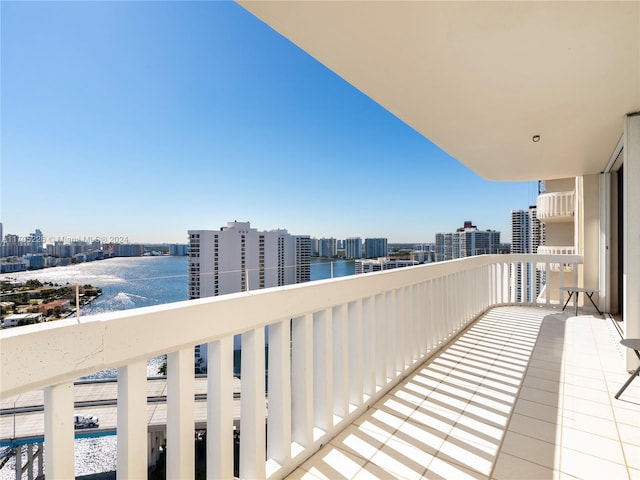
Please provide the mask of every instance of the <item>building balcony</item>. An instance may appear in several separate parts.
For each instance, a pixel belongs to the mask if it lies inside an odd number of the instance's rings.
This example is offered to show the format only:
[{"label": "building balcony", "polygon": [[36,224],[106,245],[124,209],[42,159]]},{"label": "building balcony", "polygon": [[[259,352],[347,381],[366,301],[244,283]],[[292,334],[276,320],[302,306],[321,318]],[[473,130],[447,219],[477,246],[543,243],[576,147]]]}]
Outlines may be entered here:
[{"label": "building balcony", "polygon": [[[561,255],[575,255],[575,247],[571,246],[551,246],[545,245],[537,248],[537,254],[547,256],[552,255],[558,256]],[[561,269],[566,272],[573,272],[573,263],[562,264],[558,262],[537,262],[537,269],[544,271],[560,271]],[[554,258],[560,258],[559,256]]]},{"label": "building balcony", "polygon": [[537,201],[537,218],[544,223],[561,222],[565,222],[572,221],[574,216],[575,202],[575,194],[572,190],[565,192],[557,192],[545,193],[538,196]]},{"label": "building balcony", "polygon": [[[0,331],[2,364],[0,390],[3,403],[11,403],[35,390],[43,389],[46,478],[72,478],[74,474],[74,379],[107,368],[118,367],[116,426],[118,434],[118,478],[146,478],[148,425],[146,359],[167,353],[166,404],[167,478],[194,478],[194,420],[203,416],[207,435],[207,478],[232,478],[234,469],[233,423],[239,407],[240,427],[239,477],[244,478],[351,478],[360,474],[372,477],[511,478],[518,476],[584,476],[597,471],[600,478],[626,478],[640,468],[636,460],[640,384],[631,386],[619,401],[612,394],[628,377],[611,322],[594,317],[569,318],[551,305],[515,304],[516,284],[526,289],[527,279],[515,265],[582,263],[580,256],[488,255],[440,263],[79,318]],[[205,400],[195,401],[194,346],[208,343],[209,363]],[[239,405],[234,404],[233,335],[242,334],[242,358]],[[2,417],[2,439],[11,431],[13,418]]]}]

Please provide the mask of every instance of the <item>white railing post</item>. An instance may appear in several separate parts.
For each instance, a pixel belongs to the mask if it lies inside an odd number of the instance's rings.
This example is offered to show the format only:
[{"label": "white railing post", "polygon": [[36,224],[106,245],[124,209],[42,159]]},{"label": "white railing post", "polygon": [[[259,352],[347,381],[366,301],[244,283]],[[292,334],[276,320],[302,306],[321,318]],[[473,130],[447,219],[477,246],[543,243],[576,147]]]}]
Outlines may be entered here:
[{"label": "white railing post", "polygon": [[413,364],[416,358],[415,337],[415,325],[416,317],[414,305],[416,296],[415,288],[416,284],[412,284],[403,289],[404,301],[404,313],[405,319],[404,338],[403,343],[405,351],[405,369]]},{"label": "white railing post", "polygon": [[385,293],[386,297],[385,303],[386,309],[386,316],[387,320],[386,327],[386,341],[387,361],[386,370],[388,378],[392,380],[396,378],[397,374],[397,367],[396,363],[397,349],[396,344],[397,326],[396,295],[395,290],[390,290]]},{"label": "white railing post", "polygon": [[427,322],[427,310],[428,306],[426,302],[426,292],[427,282],[426,281],[418,283],[418,292],[415,309],[417,313],[416,332],[416,338],[418,351],[418,355],[421,359],[425,357],[428,349],[427,344],[427,332],[426,328]]},{"label": "white railing post", "polygon": [[442,334],[442,313],[443,309],[441,293],[441,287],[442,277],[439,277],[432,280],[432,293],[431,297],[432,311],[432,330],[433,340],[432,344],[433,348],[438,348]]},{"label": "white railing post", "polygon": [[147,460],[147,449],[140,449],[139,445],[147,445],[147,393],[146,389],[147,371],[147,363],[143,359],[118,369],[117,424],[117,477],[122,478],[143,478],[147,476],[148,465]]},{"label": "white railing post", "polygon": [[206,446],[207,464],[206,472],[208,480],[221,480],[233,477],[233,425],[233,336],[228,336],[217,341],[208,343],[207,348],[208,353],[207,378],[207,442]]},{"label": "white railing post", "polygon": [[194,427],[194,350],[192,346],[178,351],[167,353],[167,466],[166,473],[167,479],[178,480],[194,477],[195,450]]},{"label": "white railing post", "polygon": [[347,317],[348,321],[348,366],[348,403],[357,407],[363,403],[363,391],[364,387],[363,368],[363,315],[362,300],[348,303],[348,313]]},{"label": "white railing post", "polygon": [[48,479],[64,479],[75,478],[74,433],[74,406],[73,385],[71,381],[44,388],[44,412],[45,430],[44,434],[46,447],[45,452],[46,475]]},{"label": "white railing post", "polygon": [[313,442],[314,410],[313,398],[314,394],[314,369],[313,314],[309,313],[302,317],[293,318],[292,325],[292,390],[295,394],[292,399],[292,439],[297,448],[309,448]]},{"label": "white railing post", "polygon": [[333,380],[333,414],[343,419],[348,415],[349,370],[348,366],[349,360],[349,353],[348,328],[345,310],[345,304],[332,308],[332,334],[333,338],[331,355],[333,359],[333,368],[332,372]]},{"label": "white railing post", "polygon": [[291,458],[291,379],[290,344],[290,319],[269,326],[268,371],[268,399],[267,458],[274,460],[280,466],[285,465]]},{"label": "white railing post", "polygon": [[442,340],[443,342],[450,337],[452,330],[452,317],[451,313],[452,305],[452,297],[458,293],[453,290],[451,283],[451,274],[446,274],[443,279],[443,286],[442,295],[444,299],[443,301],[444,319],[443,325],[445,330],[444,329]]},{"label": "white railing post", "polygon": [[435,327],[434,304],[434,288],[435,280],[427,280],[425,287],[425,307],[426,313],[425,322],[425,331],[426,353],[430,353],[435,347]]},{"label": "white railing post", "polygon": [[240,448],[239,475],[241,479],[261,479],[266,477],[266,458],[265,391],[265,338],[264,327],[258,327],[242,334],[241,381]]},{"label": "white railing post", "polygon": [[375,297],[367,297],[362,300],[363,336],[363,393],[368,397],[372,396],[376,393],[377,371],[377,361],[376,357],[379,353],[377,347],[379,340],[377,334],[375,308]]},{"label": "white railing post", "polygon": [[394,378],[405,369],[407,363],[405,359],[405,354],[406,350],[405,345],[406,339],[405,335],[406,327],[405,302],[405,292],[404,288],[395,289],[395,301],[396,323],[396,343],[395,347],[396,351],[395,360],[395,371]]},{"label": "white railing post", "polygon": [[331,316],[331,309],[326,309],[321,311],[314,313],[313,332],[313,388],[314,426],[324,432],[328,432],[333,426],[333,358],[331,354],[333,352],[331,328],[332,323]]},{"label": "white railing post", "polygon": [[388,368],[388,338],[386,328],[387,323],[384,319],[388,319],[387,315],[386,292],[375,296],[374,312],[375,318],[376,340],[376,354],[375,358],[376,370],[376,385],[382,389],[387,384],[389,379]]}]

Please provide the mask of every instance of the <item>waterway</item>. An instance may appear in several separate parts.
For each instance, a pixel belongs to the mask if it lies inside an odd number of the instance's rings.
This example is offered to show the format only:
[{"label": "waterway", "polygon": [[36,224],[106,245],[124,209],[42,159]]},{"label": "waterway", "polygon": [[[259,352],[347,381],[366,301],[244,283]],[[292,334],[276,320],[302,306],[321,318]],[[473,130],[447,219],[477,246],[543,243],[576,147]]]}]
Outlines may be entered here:
[{"label": "waterway", "polygon": [[[82,316],[182,301],[188,299],[188,261],[187,257],[150,256],[145,257],[117,258],[27,272],[21,272],[9,275],[18,280],[34,279],[61,284],[90,284],[103,290],[102,295],[80,311]],[[76,440],[76,476],[116,470],[116,436]],[[311,263],[311,281],[351,275],[355,273],[354,262],[335,259],[322,259],[312,258]],[[15,480],[15,462],[12,460],[0,470],[0,480]],[[148,376],[156,375],[163,360],[161,356],[148,361]],[[115,377],[115,370],[108,370],[94,374],[93,378]],[[25,454],[22,462],[27,462]]]}]

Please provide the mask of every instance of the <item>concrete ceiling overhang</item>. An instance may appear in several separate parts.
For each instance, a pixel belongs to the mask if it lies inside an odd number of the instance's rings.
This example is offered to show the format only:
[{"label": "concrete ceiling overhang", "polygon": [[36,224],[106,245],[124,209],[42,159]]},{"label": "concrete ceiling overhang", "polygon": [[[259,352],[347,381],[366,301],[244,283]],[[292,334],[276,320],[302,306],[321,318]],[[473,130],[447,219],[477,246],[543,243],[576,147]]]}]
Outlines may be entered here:
[{"label": "concrete ceiling overhang", "polygon": [[[640,1],[567,2],[349,1],[239,1],[242,6],[485,179],[513,181],[570,177],[602,171],[622,133],[624,114],[640,110]],[[540,135],[540,141],[532,142],[533,135]]]}]

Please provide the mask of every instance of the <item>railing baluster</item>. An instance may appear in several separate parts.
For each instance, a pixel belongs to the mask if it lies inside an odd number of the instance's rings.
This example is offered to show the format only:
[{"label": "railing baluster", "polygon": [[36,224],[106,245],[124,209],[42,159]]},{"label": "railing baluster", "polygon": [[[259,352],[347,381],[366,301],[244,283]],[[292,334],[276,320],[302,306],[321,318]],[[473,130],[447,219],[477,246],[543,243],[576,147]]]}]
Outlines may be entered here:
[{"label": "railing baluster", "polygon": [[439,347],[440,341],[442,334],[443,301],[441,290],[443,278],[441,276],[432,280],[433,282],[433,294],[432,298],[433,312],[433,324],[434,328],[433,332],[434,336],[434,348]]},{"label": "railing baluster", "polygon": [[548,306],[551,302],[551,285],[550,281],[551,273],[550,269],[551,265],[549,261],[546,261],[545,264],[544,276],[545,280],[545,297],[546,303]]},{"label": "railing baluster", "polygon": [[387,311],[386,292],[375,296],[375,304],[374,311],[375,317],[376,339],[375,343],[377,352],[376,357],[376,386],[383,388],[387,384],[389,376],[388,371],[388,359],[389,355],[388,348],[388,337],[386,329]]},{"label": "railing baluster", "polygon": [[435,327],[434,304],[434,285],[435,281],[431,279],[426,282],[425,300],[426,304],[426,310],[427,314],[425,328],[426,326],[426,339],[427,353],[430,353],[435,347]]},{"label": "railing baluster", "polygon": [[398,288],[394,290],[395,298],[394,304],[396,327],[395,346],[394,378],[398,377],[398,374],[404,370],[406,364],[404,358],[406,350],[404,346],[405,340],[405,326],[406,318],[404,314],[404,288]]},{"label": "railing baluster", "polygon": [[387,377],[393,380],[397,375],[397,348],[396,344],[397,326],[396,295],[396,291],[393,289],[386,292],[386,312],[387,324],[386,328],[387,348]]},{"label": "railing baluster", "polygon": [[296,447],[309,448],[313,442],[314,410],[313,396],[314,376],[314,367],[313,314],[309,313],[302,317],[294,318],[292,324],[292,390],[295,394],[292,399],[292,439]]},{"label": "railing baluster", "polygon": [[402,356],[401,369],[403,371],[413,363],[413,358],[411,344],[411,327],[413,318],[412,313],[412,294],[413,294],[411,286],[407,286],[402,289],[402,303],[401,314],[403,329],[400,346],[404,355]]},{"label": "railing baluster", "polygon": [[268,374],[268,402],[269,400],[267,431],[268,438],[267,445],[267,457],[274,460],[280,466],[285,464],[291,459],[291,387],[290,376],[291,372],[290,353],[290,320],[286,320],[269,326],[269,346],[268,353],[269,359]]},{"label": "railing baluster", "polygon": [[122,478],[143,478],[147,476],[147,449],[140,449],[138,445],[146,445],[148,436],[147,429],[147,394],[146,389],[147,367],[146,361],[138,361],[118,369],[117,424],[117,477]]},{"label": "railing baluster", "polygon": [[48,479],[64,479],[75,478],[74,433],[74,408],[73,385],[71,381],[44,388],[44,412],[45,430],[44,434],[46,447],[45,452],[46,474]]},{"label": "railing baluster", "polygon": [[207,396],[207,463],[206,472],[208,480],[214,480],[227,479],[233,477],[233,387],[232,383],[233,375],[233,337],[229,336],[216,341],[208,343]]},{"label": "railing baluster", "polygon": [[349,372],[348,376],[349,380],[347,385],[348,389],[348,404],[357,407],[363,404],[364,377],[363,362],[363,311],[362,300],[357,300],[348,304],[348,354]]},{"label": "railing baluster", "polygon": [[241,386],[241,409],[239,474],[241,479],[261,479],[266,477],[265,416],[265,335],[263,326],[242,333]]},{"label": "railing baluster", "polygon": [[313,376],[314,382],[313,391],[314,399],[313,403],[314,409],[314,426],[324,432],[328,432],[333,425],[333,379],[332,374],[333,368],[331,323],[331,309],[326,309],[314,314],[313,333]]},{"label": "railing baluster", "polygon": [[363,350],[362,357],[363,393],[366,397],[370,397],[376,393],[376,378],[377,368],[376,359],[377,353],[376,346],[378,342],[376,326],[375,305],[375,297],[367,297],[362,300],[362,320],[363,324],[362,345]]},{"label": "railing baluster", "polygon": [[426,324],[427,314],[426,291],[427,282],[425,281],[418,284],[418,293],[416,301],[416,306],[417,318],[416,327],[417,329],[416,334],[418,346],[418,356],[423,359],[427,352],[427,335]]},{"label": "railing baluster", "polygon": [[166,472],[167,479],[182,479],[194,477],[194,460],[195,456],[194,433],[194,351],[192,346],[167,354],[167,468]]},{"label": "railing baluster", "polygon": [[348,348],[349,343],[348,336],[348,328],[345,311],[345,305],[340,305],[332,309],[333,357],[333,414],[341,418],[345,418],[348,414],[349,368],[348,370],[349,356]]},{"label": "railing baluster", "polygon": [[412,346],[412,364],[416,362],[416,360],[420,359],[421,354],[420,341],[420,331],[419,326],[421,314],[418,303],[421,299],[420,290],[420,283],[417,283],[412,286],[411,313],[412,311],[411,332],[409,339],[410,343]]}]

